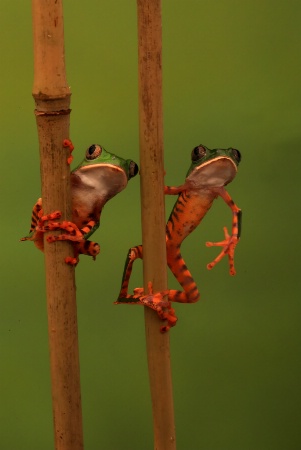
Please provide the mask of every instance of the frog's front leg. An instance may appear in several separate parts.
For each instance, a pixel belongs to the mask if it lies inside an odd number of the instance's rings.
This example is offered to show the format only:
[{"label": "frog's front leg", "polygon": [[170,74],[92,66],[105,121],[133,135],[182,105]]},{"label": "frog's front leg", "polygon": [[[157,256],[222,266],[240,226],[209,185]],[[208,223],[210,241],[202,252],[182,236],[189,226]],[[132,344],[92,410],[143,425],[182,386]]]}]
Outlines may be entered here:
[{"label": "frog's front leg", "polygon": [[58,211],[49,215],[41,217],[36,230],[42,232],[64,230],[68,232],[57,236],[51,235],[46,238],[47,242],[52,243],[57,241],[68,240],[74,242],[75,257],[66,257],[65,260],[66,264],[75,265],[78,263],[78,254],[83,254],[92,256],[94,260],[100,251],[100,247],[97,243],[87,240],[86,237],[93,233],[98,228],[99,224],[92,220],[85,225],[81,230],[74,223],[69,221],[55,222],[49,222],[46,226],[43,222],[61,217],[61,213]]},{"label": "frog's front leg", "polygon": [[217,188],[216,190],[217,194],[221,196],[231,209],[232,211],[232,230],[230,236],[226,227],[224,227],[224,233],[225,239],[219,242],[206,242],[206,247],[217,246],[223,247],[223,248],[219,255],[210,263],[206,266],[210,271],[223,257],[228,256],[229,265],[229,269],[230,275],[235,275],[236,273],[234,265],[234,256],[235,248],[240,238],[241,232],[241,225],[242,211],[236,205],[230,196],[224,188]]},{"label": "frog's front leg", "polygon": [[235,248],[238,242],[238,239],[229,235],[228,231],[226,227],[224,227],[224,232],[225,238],[223,241],[217,242],[206,242],[206,246],[209,247],[215,246],[219,246],[223,247],[223,249],[220,253],[211,263],[207,264],[208,271],[209,270],[210,270],[220,261],[228,254],[229,268],[230,275],[235,276],[236,272],[234,265],[234,254]]}]

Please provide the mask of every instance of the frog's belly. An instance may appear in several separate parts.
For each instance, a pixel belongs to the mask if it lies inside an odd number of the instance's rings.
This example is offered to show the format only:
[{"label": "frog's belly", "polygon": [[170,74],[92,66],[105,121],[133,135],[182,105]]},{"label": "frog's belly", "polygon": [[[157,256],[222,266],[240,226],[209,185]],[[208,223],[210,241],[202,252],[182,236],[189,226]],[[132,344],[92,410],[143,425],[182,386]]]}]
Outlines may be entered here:
[{"label": "frog's belly", "polygon": [[179,246],[184,239],[197,227],[212,205],[213,202],[216,195],[209,190],[205,191],[185,191],[181,193],[168,221],[166,230],[167,242],[168,246]]},{"label": "frog's belly", "polygon": [[99,197],[95,198],[95,195],[88,191],[83,192],[83,191],[74,190],[72,193],[72,221],[76,224],[78,228],[81,228],[91,221],[99,222],[101,211],[103,207],[107,200],[105,197]]}]

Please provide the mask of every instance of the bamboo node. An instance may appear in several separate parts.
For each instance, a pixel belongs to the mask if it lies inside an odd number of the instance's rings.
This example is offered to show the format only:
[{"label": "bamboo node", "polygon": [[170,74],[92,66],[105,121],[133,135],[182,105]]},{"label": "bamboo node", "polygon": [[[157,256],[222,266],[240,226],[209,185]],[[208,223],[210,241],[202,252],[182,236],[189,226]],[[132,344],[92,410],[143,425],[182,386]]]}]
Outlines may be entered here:
[{"label": "bamboo node", "polygon": [[52,116],[67,115],[71,113],[71,109],[70,108],[65,110],[49,111],[43,111],[35,109],[34,112],[35,116]]}]

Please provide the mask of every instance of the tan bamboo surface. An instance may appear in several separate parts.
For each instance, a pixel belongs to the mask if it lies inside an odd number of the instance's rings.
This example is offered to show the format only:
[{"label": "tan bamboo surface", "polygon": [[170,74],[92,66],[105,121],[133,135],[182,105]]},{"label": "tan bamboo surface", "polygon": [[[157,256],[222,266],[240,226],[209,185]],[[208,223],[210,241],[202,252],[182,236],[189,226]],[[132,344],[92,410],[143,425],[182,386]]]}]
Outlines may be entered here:
[{"label": "tan bamboo surface", "polygon": [[[69,137],[70,107],[70,99],[71,93],[66,79],[64,51],[64,34],[62,0],[32,0],[34,47],[34,76],[33,93],[39,141],[43,209],[45,215],[59,209],[62,213],[62,220],[71,220],[70,179],[70,168],[67,163],[68,152],[63,146],[63,140]],[[49,244],[45,240],[45,264],[51,375],[55,450],[83,450],[83,444],[80,382],[75,277],[74,268],[65,264],[64,257],[73,255],[72,244],[63,241]]]},{"label": "tan bamboo surface", "polygon": [[[162,72],[162,35],[161,0],[137,0],[138,14],[138,59],[139,81],[139,120],[140,152],[141,198],[144,287],[146,291],[149,280],[153,283],[154,292],[163,290],[167,288],[167,274],[165,232],[164,179],[163,151]],[[161,334],[159,330],[162,322],[154,311],[145,307],[145,326],[150,388],[152,401],[154,434],[154,450],[175,450],[176,446],[170,358],[169,333]]]}]

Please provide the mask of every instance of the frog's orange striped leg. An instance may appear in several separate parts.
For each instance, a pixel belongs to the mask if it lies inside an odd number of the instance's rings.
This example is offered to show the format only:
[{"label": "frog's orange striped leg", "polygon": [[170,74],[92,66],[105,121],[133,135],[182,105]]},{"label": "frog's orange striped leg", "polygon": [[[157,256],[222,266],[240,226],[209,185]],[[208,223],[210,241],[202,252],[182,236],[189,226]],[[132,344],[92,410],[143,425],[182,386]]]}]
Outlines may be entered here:
[{"label": "frog's orange striped leg", "polygon": [[[125,264],[122,280],[121,289],[117,300],[115,304],[127,303],[140,304],[145,304],[150,303],[152,296],[161,295],[161,297],[168,295],[174,291],[168,290],[164,291],[160,293],[153,294],[152,287],[149,283],[149,292],[146,296],[143,288],[134,288],[134,294],[128,294],[128,290],[129,282],[131,275],[134,263],[136,259],[143,259],[143,249],[142,245],[134,247],[130,248],[128,254]],[[144,297],[144,302],[139,301]]]},{"label": "frog's orange striped leg", "polygon": [[48,220],[52,220],[61,216],[61,212],[57,212],[41,217],[36,228],[37,232],[42,232],[60,230],[64,230],[68,232],[68,234],[63,234],[56,236],[51,235],[46,238],[49,243],[57,241],[68,240],[74,242],[75,253],[76,257],[69,257],[65,258],[66,264],[75,265],[78,263],[78,254],[85,254],[93,257],[94,261],[100,251],[100,247],[97,243],[87,240],[86,237],[93,233],[96,228],[98,228],[98,224],[93,220],[89,221],[81,230],[74,223],[69,221],[55,222],[51,222],[44,226],[44,222]]},{"label": "frog's orange striped leg", "polygon": [[197,302],[200,298],[200,294],[197,285],[194,280],[178,248],[168,241],[167,242],[167,260],[168,266],[175,277],[182,287],[184,291],[178,290],[169,290],[168,299],[173,302],[186,303],[193,303]]},{"label": "frog's orange striped leg", "polygon": [[165,332],[175,325],[177,321],[174,310],[171,306],[169,301],[163,300],[164,296],[169,295],[169,290],[153,294],[152,285],[150,282],[148,285],[148,294],[145,294],[143,288],[135,288],[133,296],[128,294],[128,288],[130,277],[132,272],[133,264],[136,259],[143,259],[143,249],[142,245],[140,245],[129,249],[128,255],[123,274],[121,289],[117,300],[114,304],[134,304],[146,306],[156,311],[161,320],[167,320],[167,325],[160,327],[161,332]]},{"label": "frog's orange striped leg", "polygon": [[20,239],[22,241],[29,240],[33,240],[33,235],[36,229],[38,222],[42,216],[43,215],[42,202],[42,198],[39,198],[36,203],[33,207],[32,211],[31,224],[30,228],[29,235]]},{"label": "frog's orange striped leg", "polygon": [[206,242],[206,247],[216,246],[220,246],[224,248],[220,253],[212,262],[207,265],[207,267],[210,271],[221,259],[227,255],[229,262],[229,271],[232,276],[236,274],[234,263],[234,256],[235,248],[239,240],[241,233],[241,224],[242,212],[235,204],[228,192],[223,188],[214,189],[224,200],[232,210],[232,231],[230,236],[226,227],[224,227],[224,232],[225,238],[223,241],[212,243],[214,242]]},{"label": "frog's orange striped leg", "polygon": [[[133,267],[133,264],[136,259],[143,259],[143,249],[142,245],[138,245],[138,246],[130,248],[128,254],[125,264],[124,269],[122,280],[121,290],[120,291],[118,300],[115,302],[116,304],[126,302],[126,303],[131,303],[125,299],[133,299],[133,303],[137,303],[139,301],[136,294],[135,296],[128,295],[128,288],[129,282]],[[138,294],[138,291],[135,293]],[[139,289],[141,288],[136,288]],[[143,293],[143,288],[142,291]]]},{"label": "frog's orange striped leg", "polygon": [[[200,205],[195,206],[193,196],[192,198],[189,192],[182,186],[177,187],[165,186],[165,194],[180,194],[168,220],[166,227],[166,237],[167,263],[170,269],[182,287],[184,291],[176,290],[171,290],[169,294],[169,300],[171,301],[183,303],[194,303],[198,301],[200,296],[197,286],[181,254],[180,250],[181,244],[190,232],[191,233],[198,224],[197,220],[190,221],[188,211],[196,208],[200,208]],[[185,227],[184,224],[186,220],[187,225]]]},{"label": "frog's orange striped leg", "polygon": [[[185,291],[170,289],[159,294],[164,295],[168,295],[168,302],[192,303],[197,302],[200,296],[199,292],[190,272],[187,267],[183,258],[178,256],[179,255],[176,247],[168,247],[167,260],[169,267]],[[136,259],[143,259],[143,250],[142,245],[131,248],[129,251],[124,270],[121,289],[117,300],[114,304],[127,303],[139,304],[142,296],[145,295],[143,288],[135,288],[133,295],[128,294],[128,286],[133,267],[133,264]],[[148,296],[149,300],[151,296],[149,292]]]},{"label": "frog's orange striped leg", "polygon": [[53,242],[61,240],[69,240],[74,242],[74,247],[75,257],[65,257],[66,264],[75,265],[79,262],[78,255],[81,254],[92,256],[94,260],[100,251],[100,245],[85,238],[89,237],[98,227],[100,225],[93,220],[92,220],[86,224],[83,228],[79,229],[76,225],[71,222],[66,221],[60,222],[51,222],[45,225],[45,222],[55,220],[61,217],[61,211],[55,211],[47,215],[43,215],[42,200],[40,197],[33,208],[32,213],[30,232],[28,236],[21,238],[21,241],[30,240],[34,241],[37,247],[41,250],[43,250],[43,242],[42,233],[53,230],[65,230],[70,234],[63,234],[59,236],[47,236],[47,242]]}]

